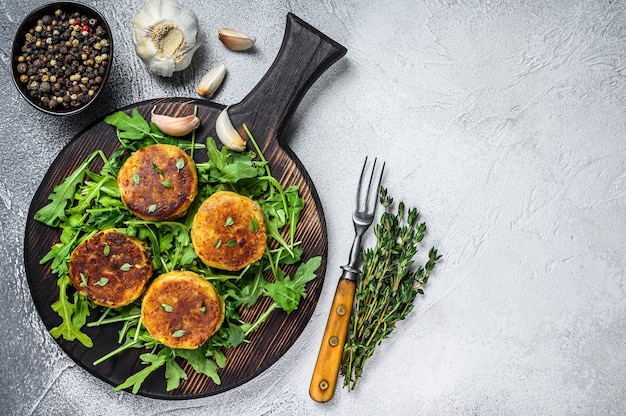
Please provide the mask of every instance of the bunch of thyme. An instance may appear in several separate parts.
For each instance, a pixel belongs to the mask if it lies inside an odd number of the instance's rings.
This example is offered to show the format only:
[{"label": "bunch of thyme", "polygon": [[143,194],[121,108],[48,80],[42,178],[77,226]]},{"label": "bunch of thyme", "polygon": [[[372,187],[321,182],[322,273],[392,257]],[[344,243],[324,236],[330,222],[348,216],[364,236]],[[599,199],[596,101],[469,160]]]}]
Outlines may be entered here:
[{"label": "bunch of thyme", "polygon": [[344,348],[341,370],[344,375],[344,386],[353,389],[361,375],[365,364],[381,341],[389,336],[397,323],[405,318],[413,308],[416,295],[424,293],[422,287],[427,283],[430,274],[440,257],[434,247],[430,249],[427,262],[423,265],[414,266],[414,258],[426,232],[426,224],[419,221],[420,215],[416,208],[409,209],[405,220],[406,209],[403,202],[398,203],[397,214],[393,214],[393,199],[387,195],[387,189],[381,187],[379,197],[380,202],[385,210],[375,228],[376,246],[362,251],[363,265],[362,276],[357,286],[354,313],[351,319],[351,335]]}]

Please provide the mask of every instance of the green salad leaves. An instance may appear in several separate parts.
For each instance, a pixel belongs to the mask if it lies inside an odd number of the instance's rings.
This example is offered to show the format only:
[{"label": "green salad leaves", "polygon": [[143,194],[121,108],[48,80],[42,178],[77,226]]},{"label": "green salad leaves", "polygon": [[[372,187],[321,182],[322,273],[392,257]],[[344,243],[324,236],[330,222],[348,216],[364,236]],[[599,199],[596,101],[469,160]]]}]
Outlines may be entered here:
[{"label": "green salad leaves", "polygon": [[[136,109],[130,114],[118,112],[108,116],[104,121],[115,127],[120,145],[109,158],[100,150],[93,151],[61,184],[54,187],[49,203],[36,212],[35,219],[47,225],[61,229],[60,239],[41,260],[41,264],[51,262],[51,270],[58,277],[59,299],[50,306],[61,317],[62,323],[50,331],[55,338],[63,337],[66,341],[77,341],[89,348],[94,345],[83,328],[114,324],[120,325],[118,340],[119,347],[97,360],[95,366],[131,348],[144,349],[140,358],[145,367],[127,378],[116,390],[128,388],[137,393],[145,379],[157,369],[164,367],[168,391],[176,389],[188,375],[177,361],[177,357],[186,360],[195,371],[211,378],[216,384],[220,384],[219,369],[226,365],[225,349],[237,347],[277,309],[292,313],[306,295],[306,284],[314,279],[321,262],[320,256],[303,260],[303,250],[295,239],[296,229],[304,204],[296,186],[283,187],[271,174],[270,167],[247,128],[247,133],[257,152],[235,153],[222,146],[220,150],[210,136],[204,145],[195,142],[195,131],[189,141],[166,136],[153,124],[145,120]],[[143,241],[152,253],[154,276],[175,270],[193,271],[212,282],[225,301],[225,319],[220,330],[197,350],[174,349],[155,341],[141,323],[141,299],[127,306],[115,309],[97,306],[75,290],[69,277],[69,263],[72,251],[82,242],[99,231],[112,228]],[[190,153],[205,146],[209,161],[196,164],[199,178],[199,194],[184,218],[174,221],[145,221],[134,216],[122,202],[117,183],[117,174],[124,161],[133,151],[157,143],[173,144]],[[264,212],[268,236],[268,245],[261,259],[237,273],[213,270],[202,263],[195,253],[190,236],[190,228],[194,215],[203,200],[219,190],[230,190],[256,200]],[[239,315],[243,309],[253,307],[261,297],[270,297],[270,306],[253,322],[244,322]],[[290,265],[298,265],[293,276],[287,275],[283,269]],[[99,172],[92,171],[91,167],[98,158],[103,164]],[[183,159],[177,167],[181,169],[185,164]]]}]

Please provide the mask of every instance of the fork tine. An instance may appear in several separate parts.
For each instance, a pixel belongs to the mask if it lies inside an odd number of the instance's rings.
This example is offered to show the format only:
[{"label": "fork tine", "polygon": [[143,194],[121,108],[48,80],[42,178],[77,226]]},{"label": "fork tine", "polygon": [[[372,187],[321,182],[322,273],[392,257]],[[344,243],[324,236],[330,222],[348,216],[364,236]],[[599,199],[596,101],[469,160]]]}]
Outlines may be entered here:
[{"label": "fork tine", "polygon": [[[368,157],[366,156],[362,169],[357,190],[355,207],[355,211],[367,215],[373,215],[375,211],[381,182],[385,167],[385,163],[384,161],[379,175],[375,178],[377,158],[375,158],[369,174],[369,179],[367,182],[367,190],[365,196],[362,195],[365,184],[368,174],[366,174]],[[371,187],[375,183],[374,189]]]},{"label": "fork tine", "polygon": [[371,171],[368,186],[365,200],[365,204],[364,209],[365,213],[369,213],[371,210],[370,211],[371,190],[372,182],[373,180],[376,167],[377,158],[375,158]]},{"label": "fork tine", "polygon": [[361,191],[363,187],[363,180],[367,163],[367,156],[366,156],[362,169],[357,190],[355,205],[355,209],[358,210],[361,204]]},{"label": "fork tine", "polygon": [[[380,187],[385,167],[385,163],[384,161],[379,175],[378,178],[376,186],[371,194],[371,195],[373,199],[373,207],[372,209],[367,211],[369,214],[370,212],[372,216],[375,212],[376,204],[380,190]],[[370,193],[369,192],[369,187],[368,190],[368,198]],[[372,174],[373,176],[374,171],[373,169]]]}]

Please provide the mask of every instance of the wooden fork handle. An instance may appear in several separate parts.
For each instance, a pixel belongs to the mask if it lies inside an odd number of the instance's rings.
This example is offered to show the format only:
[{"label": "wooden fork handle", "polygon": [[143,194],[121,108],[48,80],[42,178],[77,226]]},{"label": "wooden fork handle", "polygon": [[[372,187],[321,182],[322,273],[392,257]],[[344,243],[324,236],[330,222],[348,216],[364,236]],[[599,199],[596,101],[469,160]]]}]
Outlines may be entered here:
[{"label": "wooden fork handle", "polygon": [[327,402],[333,397],[336,385],[351,315],[356,287],[356,281],[341,278],[338,283],[336,291],[330,312],[311,381],[309,392],[312,399],[318,402]]}]

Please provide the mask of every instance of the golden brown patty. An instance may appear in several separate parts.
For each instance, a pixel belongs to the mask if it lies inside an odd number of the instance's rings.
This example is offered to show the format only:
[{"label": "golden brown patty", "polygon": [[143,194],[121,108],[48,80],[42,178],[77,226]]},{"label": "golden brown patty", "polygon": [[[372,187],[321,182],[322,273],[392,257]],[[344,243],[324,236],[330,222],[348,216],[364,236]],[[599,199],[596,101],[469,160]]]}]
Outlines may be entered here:
[{"label": "golden brown patty", "polygon": [[218,191],[203,202],[193,220],[191,232],[192,241],[197,254],[206,265],[220,269],[233,271],[241,269],[261,258],[264,252],[266,243],[266,230],[263,213],[259,205],[251,199],[233,192],[223,191]]},{"label": "golden brown patty", "polygon": [[167,220],[181,217],[185,214],[198,192],[198,179],[195,164],[186,153],[176,146],[163,144],[159,144],[145,147],[133,153],[126,161],[121,168],[118,177],[118,185],[123,202],[136,216],[145,220]]},{"label": "golden brown patty", "polygon": [[219,329],[224,319],[224,302],[222,298],[216,291],[213,285],[195,273],[184,271],[174,271],[159,276],[151,283],[142,300],[142,322],[153,338],[167,346],[174,348],[194,349],[199,347]]},{"label": "golden brown patty", "polygon": [[121,233],[113,229],[109,229],[98,233],[81,243],[72,253],[69,265],[69,275],[76,290],[98,305],[106,306],[115,308],[129,304],[141,295],[152,273],[152,266],[149,253],[140,240]]}]

